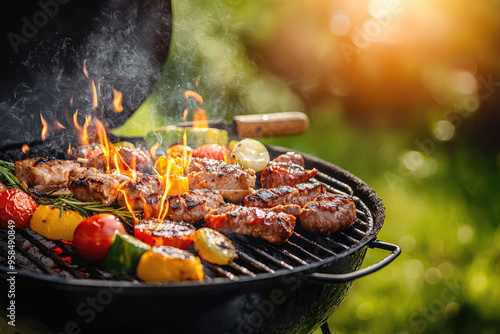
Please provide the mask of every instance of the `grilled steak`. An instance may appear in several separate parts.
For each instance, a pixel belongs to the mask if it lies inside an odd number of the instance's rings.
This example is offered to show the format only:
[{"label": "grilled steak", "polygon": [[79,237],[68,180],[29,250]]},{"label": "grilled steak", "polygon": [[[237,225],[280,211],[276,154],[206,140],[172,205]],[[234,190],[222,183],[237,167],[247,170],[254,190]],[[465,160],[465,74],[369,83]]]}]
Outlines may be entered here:
[{"label": "grilled steak", "polygon": [[235,164],[231,164],[229,165],[224,162],[218,161],[217,165],[210,162],[204,165],[204,169],[199,171],[191,172],[188,176],[189,185],[190,189],[199,189],[206,188],[220,190],[223,198],[231,202],[239,202],[246,196],[254,191],[256,177],[255,176],[255,172],[251,169],[245,169],[239,165]]},{"label": "grilled steak", "polygon": [[288,162],[270,162],[268,166],[262,171],[261,178],[261,183],[264,188],[272,188],[282,186],[293,186],[302,183],[307,182],[308,180],[316,175],[317,171],[316,169],[310,170],[306,170],[304,167],[294,163]]},{"label": "grilled steak", "polygon": [[220,192],[210,189],[194,189],[190,191],[179,195],[173,195],[168,198],[169,204],[168,218],[174,221],[194,222],[202,219],[211,210],[219,208],[224,202],[223,197],[218,193]]},{"label": "grilled steak", "polygon": [[294,152],[288,152],[286,153],[281,155],[274,159],[272,162],[277,163],[292,163],[305,167],[305,165],[304,160],[302,155]]},{"label": "grilled steak", "polygon": [[286,241],[291,235],[295,226],[295,217],[285,213],[279,213],[254,207],[245,207],[232,204],[228,204],[218,209],[212,211],[204,217],[206,225],[219,231],[224,232],[233,232],[261,238],[271,243],[280,244]]},{"label": "grilled steak", "polygon": [[326,186],[322,184],[301,183],[293,187],[287,186],[265,189],[260,189],[254,194],[245,197],[244,202],[244,206],[251,206],[263,208],[271,208],[280,205],[291,204],[295,204],[301,207],[305,205],[308,202],[321,195],[326,193]]},{"label": "grilled steak", "polygon": [[16,177],[21,184],[40,192],[47,192],[56,189],[61,189],[67,187],[69,171],[80,167],[80,164],[76,162],[67,160],[58,160],[43,158],[32,158],[30,159],[15,162],[15,171]]},{"label": "grilled steak", "polygon": [[[122,159],[118,160],[119,164],[124,163],[132,169],[137,171],[149,173],[152,171],[153,163],[150,152],[143,147],[130,148],[126,147],[114,147],[110,152],[110,156],[113,157],[114,153],[118,153]],[[84,163],[84,166],[90,167],[94,167],[102,171],[106,171],[107,167],[107,160],[105,155],[102,151],[100,147],[98,147],[91,150],[85,154],[85,157],[88,161]],[[116,165],[114,159],[110,157],[110,165],[110,169],[116,169]]]},{"label": "grilled steak", "polygon": [[68,180],[68,187],[72,192],[74,197],[81,201],[88,202],[99,202],[107,206],[111,205],[116,200],[118,193],[118,189],[121,183],[129,180],[129,177],[119,174],[105,174],[92,167],[80,167],[69,172]]},{"label": "grilled steak", "polygon": [[313,233],[324,234],[328,234],[351,227],[354,223],[356,219],[356,207],[352,198],[342,196],[328,195],[323,195],[306,204],[300,211],[300,221],[303,228]]}]

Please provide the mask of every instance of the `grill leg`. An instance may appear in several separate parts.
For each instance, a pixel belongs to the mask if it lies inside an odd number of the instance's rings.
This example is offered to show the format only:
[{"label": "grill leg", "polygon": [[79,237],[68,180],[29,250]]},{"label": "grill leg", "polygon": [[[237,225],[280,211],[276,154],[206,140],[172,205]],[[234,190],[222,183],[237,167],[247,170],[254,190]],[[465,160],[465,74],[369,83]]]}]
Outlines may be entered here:
[{"label": "grill leg", "polygon": [[328,321],[326,321],[322,326],[321,324],[321,329],[323,334],[332,334],[332,332],[328,323]]}]

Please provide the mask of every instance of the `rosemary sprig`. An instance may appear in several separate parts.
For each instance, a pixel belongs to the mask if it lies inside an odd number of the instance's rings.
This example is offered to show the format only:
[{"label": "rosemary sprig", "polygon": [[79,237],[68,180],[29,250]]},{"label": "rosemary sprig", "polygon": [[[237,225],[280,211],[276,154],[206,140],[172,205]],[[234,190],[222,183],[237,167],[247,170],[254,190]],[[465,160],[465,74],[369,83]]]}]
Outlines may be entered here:
[{"label": "rosemary sprig", "polygon": [[[113,214],[122,220],[130,225],[129,221],[133,219],[133,215],[125,207],[115,208],[106,206],[101,203],[97,202],[83,202],[73,198],[68,194],[64,194],[59,196],[55,198],[49,198],[41,199],[37,200],[38,204],[59,206],[63,208],[70,209],[76,211],[86,218],[94,214],[103,213],[109,213]],[[136,217],[140,212],[135,212]]]},{"label": "rosemary sprig", "polygon": [[19,189],[24,190],[14,174],[15,170],[15,167],[13,163],[1,160],[0,161],[0,182],[4,183],[7,187],[11,188],[15,188]]}]

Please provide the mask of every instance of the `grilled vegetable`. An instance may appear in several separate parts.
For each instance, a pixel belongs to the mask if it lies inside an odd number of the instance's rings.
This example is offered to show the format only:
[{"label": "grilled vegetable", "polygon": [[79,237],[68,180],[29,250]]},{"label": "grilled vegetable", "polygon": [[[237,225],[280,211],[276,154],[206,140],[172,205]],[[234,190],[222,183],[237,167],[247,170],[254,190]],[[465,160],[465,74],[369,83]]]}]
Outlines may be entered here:
[{"label": "grilled vegetable", "polygon": [[152,246],[160,246],[164,245],[182,249],[186,249],[190,246],[194,239],[195,228],[191,225],[183,222],[174,222],[166,220],[165,221],[159,220],[150,220],[148,221],[144,221],[134,226],[134,234],[136,238]]},{"label": "grilled vegetable", "polygon": [[166,246],[161,246],[157,247],[153,247],[142,256],[137,267],[137,276],[145,282],[160,282],[175,281],[202,280],[204,276],[200,259],[189,252],[172,247]]},{"label": "grilled vegetable", "polygon": [[40,205],[36,210],[33,215],[30,222],[30,228],[41,235],[51,239],[58,240],[60,239],[68,241],[72,241],[73,239],[74,232],[77,227],[85,218],[75,211],[69,210],[63,210],[62,208],[48,205]]},{"label": "grilled vegetable", "polygon": [[23,230],[28,227],[30,219],[37,207],[37,203],[28,195],[23,191],[16,189],[8,189],[0,192],[0,226],[6,229],[9,228],[9,221],[14,221],[14,228],[17,230]]},{"label": "grilled vegetable", "polygon": [[231,158],[233,163],[237,163],[241,165],[245,168],[250,168],[256,171],[256,172],[261,171],[266,167],[270,160],[270,157],[267,148],[260,142],[256,140],[252,139],[244,139],[233,146]]},{"label": "grilled vegetable", "polygon": [[190,156],[188,155],[192,155],[193,150],[191,147],[182,145],[181,144],[177,144],[170,147],[166,150],[166,154],[171,157],[183,156],[184,154]]},{"label": "grilled vegetable", "polygon": [[106,260],[106,271],[117,274],[135,274],[138,263],[142,255],[152,247],[127,234],[116,233],[114,241],[108,253]]},{"label": "grilled vegetable", "polygon": [[160,148],[166,149],[173,145],[183,143],[184,132],[186,132],[187,145],[194,148],[206,144],[211,144],[228,145],[228,131],[211,128],[186,128],[174,126],[167,126],[147,133],[144,138],[148,148],[156,143],[160,143]]},{"label": "grilled vegetable", "polygon": [[203,227],[195,232],[194,243],[195,249],[204,260],[215,264],[226,265],[235,258],[238,257],[234,246],[230,240],[222,234],[210,228]]},{"label": "grilled vegetable", "polygon": [[216,144],[206,144],[196,148],[193,152],[193,157],[198,158],[208,158],[226,162],[226,163],[231,164],[231,160],[229,156],[230,153],[228,147]]},{"label": "grilled vegetable", "polygon": [[81,257],[89,261],[97,263],[104,263],[115,236],[115,232],[126,233],[125,229],[118,218],[111,214],[97,214],[86,219],[79,224],[75,231],[73,239],[74,245],[77,251]]},{"label": "grilled vegetable", "polygon": [[174,159],[174,158],[167,156],[160,156],[156,161],[154,165],[155,168],[159,175],[181,175],[181,177],[184,173],[184,169],[183,167],[178,165]]}]

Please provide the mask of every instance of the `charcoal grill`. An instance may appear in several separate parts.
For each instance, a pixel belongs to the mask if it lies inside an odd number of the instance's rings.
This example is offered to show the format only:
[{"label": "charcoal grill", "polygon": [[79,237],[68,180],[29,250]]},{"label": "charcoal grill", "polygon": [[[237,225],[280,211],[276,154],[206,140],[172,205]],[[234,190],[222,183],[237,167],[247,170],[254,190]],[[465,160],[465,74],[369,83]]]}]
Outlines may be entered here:
[{"label": "charcoal grill", "polygon": [[[240,256],[227,267],[204,263],[205,281],[152,284],[141,283],[136,277],[112,275],[80,258],[69,243],[47,240],[29,229],[15,234],[15,267],[8,268],[8,233],[0,230],[0,305],[4,319],[8,303],[9,277],[15,277],[16,332],[61,333],[140,332],[202,333],[308,333],[321,325],[324,333],[330,332],[326,321],[340,305],[356,278],[364,276],[385,266],[399,255],[400,247],[376,240],[385,218],[384,208],[380,199],[371,188],[355,176],[334,165],[305,154],[306,167],[320,170],[312,182],[323,182],[332,193],[353,196],[358,210],[358,219],[350,229],[327,236],[315,236],[298,228],[287,243],[277,246],[246,236],[231,235]],[[111,128],[122,124],[150,92],[160,73],[168,52],[171,28],[170,2],[161,0],[103,0],[81,1],[76,0],[59,7],[59,13],[29,42],[39,45],[55,36],[63,39],[66,53],[62,59],[50,57],[52,52],[30,52],[30,64],[41,63],[43,68],[53,63],[63,66],[60,74],[67,79],[61,83],[74,82],[75,91],[57,92],[62,85],[25,74],[22,65],[28,55],[21,52],[1,61],[2,73],[10,74],[2,81],[14,86],[1,89],[0,159],[15,161],[28,157],[21,150],[22,144],[29,143],[30,155],[63,158],[60,144],[77,143],[72,131],[56,133],[44,143],[37,142],[41,127],[37,119],[39,110],[55,110],[64,114],[54,116],[63,121],[69,98],[75,94],[74,103],[85,109],[88,81],[81,79],[81,59],[91,55],[89,63],[110,66],[107,57],[114,58],[117,68],[131,66],[129,73],[146,73],[119,53],[111,52],[103,56],[93,53],[92,45],[86,49],[87,35],[100,35],[87,24],[102,8],[110,5],[119,21],[134,23],[130,44],[149,57],[153,69],[151,77],[143,77],[140,83],[143,88],[138,95],[133,94],[139,81],[129,77],[121,78],[108,70],[93,73],[103,84],[103,99],[109,97],[104,90],[121,83],[121,90],[132,99],[123,102],[125,110],[120,114],[104,109],[99,111]],[[382,261],[360,270],[367,248],[380,248],[391,252]],[[88,6],[92,8],[89,21],[71,29],[67,27],[77,22],[70,17]],[[288,151],[278,147],[268,147],[272,157]],[[12,94],[11,88],[22,82],[25,89]],[[65,37],[66,31],[73,33],[69,45]],[[55,27],[61,30],[51,36],[48,31]],[[120,13],[131,9],[133,13]]]}]

